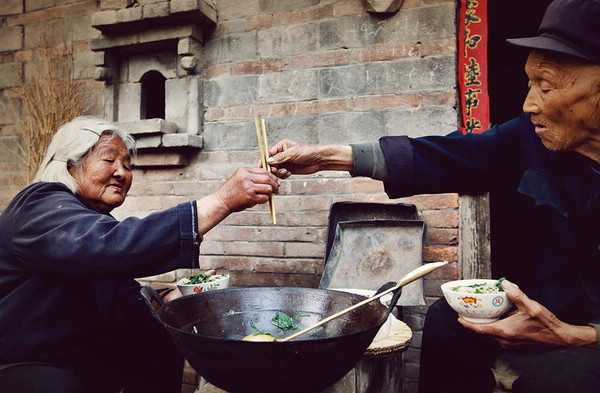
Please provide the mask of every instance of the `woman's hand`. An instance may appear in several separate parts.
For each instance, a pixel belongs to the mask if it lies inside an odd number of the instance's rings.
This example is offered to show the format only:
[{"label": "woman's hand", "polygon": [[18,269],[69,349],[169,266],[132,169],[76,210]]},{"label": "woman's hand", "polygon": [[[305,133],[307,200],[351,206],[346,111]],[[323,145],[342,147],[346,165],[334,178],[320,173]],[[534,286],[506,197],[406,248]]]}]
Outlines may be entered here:
[{"label": "woman's hand", "polygon": [[517,307],[517,311],[513,312],[506,317],[492,323],[480,324],[468,322],[461,316],[458,321],[465,327],[478,333],[490,335],[505,348],[537,345],[558,347],[575,346],[584,346],[595,347],[596,339],[596,330],[590,326],[581,326],[571,325],[561,321],[552,313],[538,302],[530,299],[514,284],[506,280],[502,284],[507,295]]},{"label": "woman's hand", "polygon": [[198,215],[198,233],[203,235],[229,215],[229,214],[253,207],[258,204],[262,204],[267,202],[272,194],[278,193],[279,185],[277,177],[262,168],[255,167],[253,168],[238,168],[231,177],[214,193],[197,201]]},{"label": "woman's hand", "polygon": [[271,166],[271,170],[280,178],[286,178],[293,174],[312,174],[322,170],[344,170],[351,171],[353,167],[353,160],[352,151],[350,146],[330,146],[306,145],[286,139],[284,139],[269,149],[269,155],[268,162]]}]

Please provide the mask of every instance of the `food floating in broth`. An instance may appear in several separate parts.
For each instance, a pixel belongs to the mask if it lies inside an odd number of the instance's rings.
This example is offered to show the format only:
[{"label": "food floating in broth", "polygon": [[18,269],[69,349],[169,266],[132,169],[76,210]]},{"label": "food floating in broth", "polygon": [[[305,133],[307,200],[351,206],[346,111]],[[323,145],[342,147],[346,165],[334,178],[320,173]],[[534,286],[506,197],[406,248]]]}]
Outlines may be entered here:
[{"label": "food floating in broth", "polygon": [[485,294],[489,294],[493,293],[504,292],[502,286],[502,282],[506,278],[502,277],[492,284],[488,283],[483,283],[467,285],[463,285],[454,287],[452,287],[452,291],[464,293]]}]

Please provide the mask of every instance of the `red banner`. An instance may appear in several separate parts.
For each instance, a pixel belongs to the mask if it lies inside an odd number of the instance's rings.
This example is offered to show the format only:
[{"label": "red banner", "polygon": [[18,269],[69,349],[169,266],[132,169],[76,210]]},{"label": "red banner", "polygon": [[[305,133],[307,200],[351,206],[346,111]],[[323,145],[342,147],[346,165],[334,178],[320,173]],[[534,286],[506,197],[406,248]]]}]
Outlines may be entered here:
[{"label": "red banner", "polygon": [[460,22],[458,68],[458,76],[462,114],[462,125],[461,130],[465,133],[479,133],[489,128],[489,100],[487,84],[487,0],[460,0]]}]

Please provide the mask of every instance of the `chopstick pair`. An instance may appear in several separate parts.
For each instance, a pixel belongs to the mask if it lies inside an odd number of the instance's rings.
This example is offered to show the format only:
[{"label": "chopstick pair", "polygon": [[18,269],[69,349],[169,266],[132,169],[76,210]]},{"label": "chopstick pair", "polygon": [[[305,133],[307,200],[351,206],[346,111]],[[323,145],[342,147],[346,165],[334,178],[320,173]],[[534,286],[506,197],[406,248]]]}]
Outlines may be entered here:
[{"label": "chopstick pair", "polygon": [[[263,168],[270,172],[270,166],[267,160],[268,158],[268,147],[267,140],[265,123],[264,119],[260,119],[260,126],[258,117],[255,117],[255,123],[258,142],[261,157],[261,161]],[[269,201],[269,209],[270,211],[272,224],[276,225],[276,219],[275,212],[273,195],[271,193]]]}]

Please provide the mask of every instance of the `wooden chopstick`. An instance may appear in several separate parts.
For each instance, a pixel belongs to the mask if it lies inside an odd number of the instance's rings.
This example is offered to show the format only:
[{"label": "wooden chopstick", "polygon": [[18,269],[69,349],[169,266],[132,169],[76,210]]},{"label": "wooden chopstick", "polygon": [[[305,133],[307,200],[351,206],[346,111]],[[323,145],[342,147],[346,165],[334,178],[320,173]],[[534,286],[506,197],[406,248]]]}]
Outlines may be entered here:
[{"label": "wooden chopstick", "polygon": [[[258,117],[255,117],[255,123],[258,142],[261,157],[261,161],[263,168],[270,172],[270,166],[267,161],[268,157],[268,145],[267,140],[265,123],[264,119],[261,119],[259,127],[259,122]],[[272,224],[276,225],[276,219],[275,212],[273,195],[271,193],[269,201],[269,208],[271,216]]]}]

